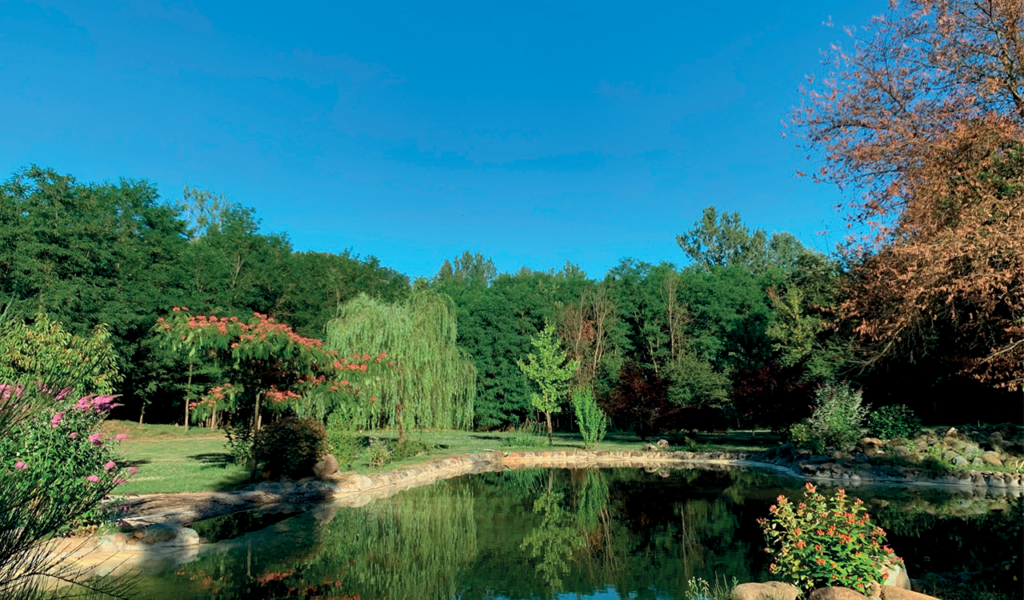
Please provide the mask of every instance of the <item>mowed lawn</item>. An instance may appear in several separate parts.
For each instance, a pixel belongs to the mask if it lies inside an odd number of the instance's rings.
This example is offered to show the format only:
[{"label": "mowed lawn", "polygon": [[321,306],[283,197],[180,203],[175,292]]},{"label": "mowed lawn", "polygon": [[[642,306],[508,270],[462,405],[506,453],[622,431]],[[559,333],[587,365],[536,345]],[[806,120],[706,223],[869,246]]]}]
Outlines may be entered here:
[{"label": "mowed lawn", "polygon": [[127,466],[136,466],[138,471],[128,482],[117,488],[117,492],[142,494],[164,492],[226,491],[248,484],[249,472],[232,463],[224,432],[191,427],[187,435],[181,426],[165,425],[144,425],[123,421],[110,421],[104,424],[102,431],[107,434],[127,433],[130,437],[117,447],[125,457]]},{"label": "mowed lawn", "polygon": [[[225,491],[239,488],[251,484],[249,471],[232,463],[224,432],[191,427],[186,435],[182,427],[171,425],[145,425],[124,421],[107,421],[101,430],[109,436],[126,432],[130,437],[118,447],[126,459],[126,465],[138,467],[138,472],[116,491],[140,494],[170,492]],[[381,471],[465,453],[522,449],[563,449],[584,447],[580,435],[572,433],[555,433],[553,447],[548,447],[546,434],[534,436],[530,445],[509,447],[506,440],[511,434],[506,432],[444,431],[419,431],[410,433],[407,439],[424,444],[429,450],[420,455],[393,462],[382,468],[369,466],[367,452],[362,453],[351,469],[358,472]],[[732,431],[718,434],[700,434],[693,436],[694,448],[704,451],[760,451],[777,444],[777,438],[766,432]],[[595,449],[609,451],[640,450],[645,442],[632,433],[611,433]],[[683,436],[664,436],[674,444],[673,449],[685,449]],[[374,436],[394,440],[397,436],[395,432],[377,431]]]}]

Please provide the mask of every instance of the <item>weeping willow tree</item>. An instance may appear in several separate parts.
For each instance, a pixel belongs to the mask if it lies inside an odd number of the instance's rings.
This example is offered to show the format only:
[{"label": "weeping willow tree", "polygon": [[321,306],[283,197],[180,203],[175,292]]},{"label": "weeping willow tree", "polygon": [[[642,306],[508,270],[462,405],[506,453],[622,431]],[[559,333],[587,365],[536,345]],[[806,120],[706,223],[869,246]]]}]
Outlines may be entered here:
[{"label": "weeping willow tree", "polygon": [[476,370],[473,362],[456,344],[457,330],[454,306],[450,298],[429,290],[415,291],[405,302],[389,303],[361,295],[340,306],[338,317],[327,324],[326,347],[344,355],[369,351],[386,353],[393,366],[375,380],[369,392],[377,399],[371,403],[375,424],[397,426],[401,442],[407,427],[436,428],[469,428],[473,421],[473,404],[476,391]]}]

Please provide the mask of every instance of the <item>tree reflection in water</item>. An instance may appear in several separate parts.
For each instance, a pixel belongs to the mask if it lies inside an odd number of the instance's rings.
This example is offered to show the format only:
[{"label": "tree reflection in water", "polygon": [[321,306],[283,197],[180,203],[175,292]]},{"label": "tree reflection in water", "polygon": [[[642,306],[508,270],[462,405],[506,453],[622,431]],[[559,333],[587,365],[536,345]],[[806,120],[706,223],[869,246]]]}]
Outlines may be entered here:
[{"label": "tree reflection in water", "polygon": [[[400,493],[359,508],[322,509],[280,521],[264,529],[202,548],[198,559],[174,571],[142,578],[139,591],[146,598],[267,598],[306,597],[404,600],[427,598],[547,598],[566,593],[582,597],[613,589],[611,597],[684,598],[689,578],[714,579],[716,574],[749,581],[767,578],[762,535],[756,521],[781,492],[797,497],[801,482],[761,473],[687,470],[659,474],[630,469],[569,471],[533,469],[467,476]],[[915,493],[862,490],[869,506],[875,503],[882,526],[890,519],[911,562],[915,554],[943,556],[950,566],[975,571],[975,563],[1018,554],[1019,529],[1006,541],[991,528],[1014,530],[1005,523],[1021,512],[995,512],[991,518],[945,514],[914,518],[900,507],[943,507]],[[949,500],[950,511],[960,502]]]}]

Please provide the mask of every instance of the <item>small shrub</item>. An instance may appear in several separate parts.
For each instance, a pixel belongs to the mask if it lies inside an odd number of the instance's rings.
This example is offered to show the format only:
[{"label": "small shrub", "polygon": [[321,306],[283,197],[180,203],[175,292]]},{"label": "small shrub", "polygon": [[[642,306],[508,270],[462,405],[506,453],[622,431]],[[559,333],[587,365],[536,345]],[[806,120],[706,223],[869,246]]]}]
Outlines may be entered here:
[{"label": "small shrub", "polygon": [[588,387],[580,387],[572,391],[571,400],[575,415],[577,424],[584,442],[585,448],[589,449],[604,439],[607,429],[607,417],[594,399],[592,389]]},{"label": "small shrub", "polygon": [[329,450],[335,457],[342,468],[349,469],[355,462],[364,446],[364,438],[358,433],[356,422],[353,418],[339,411],[334,411],[327,418],[327,445]]},{"label": "small shrub", "polygon": [[698,452],[701,448],[699,443],[692,438],[688,436],[684,436],[682,444],[686,451],[691,452]]},{"label": "small shrub", "polygon": [[393,458],[391,450],[385,440],[378,438],[371,438],[367,450],[369,464],[374,467],[382,467],[391,462]]},{"label": "small shrub", "polygon": [[546,439],[542,437],[543,433],[539,424],[529,421],[512,430],[512,432],[501,440],[501,446],[511,448],[525,448],[546,445],[547,443]]},{"label": "small shrub", "polygon": [[287,417],[274,422],[257,432],[254,439],[254,459],[275,477],[299,478],[310,475],[313,466],[326,452],[326,429],[316,420]]},{"label": "small shrub", "polygon": [[[826,384],[816,390],[812,417],[791,427],[790,434],[791,441],[794,445],[820,453],[825,449],[832,448],[842,449],[852,445],[861,437],[861,425],[869,409],[862,404],[862,392],[851,387],[847,382],[837,385]],[[804,425],[809,429],[805,430],[798,425]]]},{"label": "small shrub", "polygon": [[768,545],[765,550],[773,559],[769,569],[772,574],[785,578],[807,593],[816,587],[832,586],[848,587],[866,594],[872,582],[884,583],[883,564],[891,561],[902,562],[886,544],[886,532],[870,522],[870,516],[859,499],[850,500],[841,488],[831,499],[819,494],[811,483],[806,483],[803,501],[794,506],[785,496],[778,496],[777,504],[770,507],[770,517],[757,520],[765,534]]},{"label": "small shrub", "polygon": [[813,430],[809,420],[806,420],[792,425],[789,432],[789,441],[796,447],[812,451],[817,454],[822,454],[826,450],[823,438]]},{"label": "small shrub", "polygon": [[871,435],[886,440],[898,438],[908,439],[917,435],[921,427],[921,421],[911,409],[904,405],[892,405],[879,408],[871,412],[866,419],[866,424]]},{"label": "small shrub", "polygon": [[252,427],[229,427],[225,428],[225,434],[227,438],[226,444],[232,457],[234,463],[251,469],[255,461],[254,448],[254,437]]},{"label": "small shrub", "polygon": [[399,461],[424,454],[427,454],[434,448],[421,441],[409,439],[407,439],[401,444],[395,444],[392,450],[391,457],[391,461]]},{"label": "small shrub", "polygon": [[731,583],[723,577],[720,582],[717,574],[713,584],[699,577],[690,579],[687,584],[687,588],[685,596],[686,600],[730,600],[732,591],[738,584],[737,578],[733,577]]}]

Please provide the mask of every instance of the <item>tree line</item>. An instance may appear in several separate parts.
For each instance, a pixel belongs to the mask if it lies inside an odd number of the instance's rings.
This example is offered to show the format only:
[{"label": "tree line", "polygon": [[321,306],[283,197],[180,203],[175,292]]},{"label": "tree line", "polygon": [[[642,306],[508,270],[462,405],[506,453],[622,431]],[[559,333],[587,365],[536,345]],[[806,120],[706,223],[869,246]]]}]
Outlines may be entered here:
[{"label": "tree line", "polygon": [[[805,247],[794,235],[748,228],[738,215],[709,207],[677,239],[680,253],[657,264],[626,258],[599,278],[570,263],[558,270],[499,273],[489,258],[469,251],[442,264],[435,276],[411,280],[369,256],[294,251],[286,235],[262,233],[254,211],[210,192],[187,188],[177,202],[164,202],[146,181],[85,184],[51,170],[29,166],[0,185],[0,322],[11,324],[53,318],[78,335],[101,333],[113,340],[121,373],[122,413],[168,421],[199,387],[220,383],[215,365],[188,365],[151,335],[154,322],[173,306],[187,306],[199,314],[226,316],[269,315],[304,336],[338,343],[357,338],[328,324],[340,317],[362,322],[361,343],[425,329],[408,311],[418,293],[431,291],[441,299],[428,325],[447,341],[438,347],[425,338],[407,344],[406,352],[443,352],[461,371],[440,371],[417,384],[417,391],[455,385],[460,397],[436,401],[461,412],[456,420],[483,429],[510,427],[534,416],[531,385],[518,365],[538,333],[551,326],[576,369],[574,384],[591,388],[617,427],[649,432],[685,428],[788,424],[808,409],[815,385],[842,379],[862,386],[871,405],[908,404],[928,422],[1020,419],[1024,381],[1024,10],[1019,1],[911,0],[853,33],[852,46],[836,45],[827,57],[828,77],[808,80],[806,101],[792,114],[791,129],[820,164],[815,179],[840,186],[850,199],[844,210],[853,234],[828,256]],[[355,305],[375,311],[356,318]],[[418,408],[394,404],[389,413]]]}]

